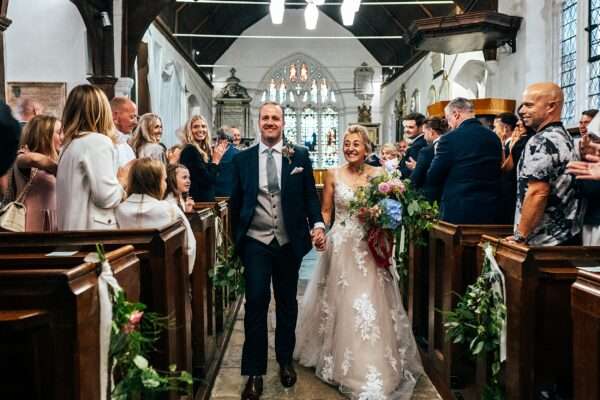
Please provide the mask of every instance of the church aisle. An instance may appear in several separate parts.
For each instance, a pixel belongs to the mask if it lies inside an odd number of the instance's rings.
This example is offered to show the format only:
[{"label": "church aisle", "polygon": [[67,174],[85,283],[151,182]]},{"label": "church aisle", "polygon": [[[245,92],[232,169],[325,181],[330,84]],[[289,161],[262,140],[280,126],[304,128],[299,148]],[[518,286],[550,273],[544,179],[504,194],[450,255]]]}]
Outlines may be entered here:
[{"label": "church aisle", "polygon": [[[278,366],[275,359],[274,342],[275,312],[274,301],[272,301],[269,316],[269,361],[267,375],[264,380],[265,387],[261,399],[270,400],[288,399],[293,400],[341,400],[346,398],[339,393],[336,388],[329,385],[316,378],[312,369],[295,365],[298,376],[298,383],[292,388],[287,390],[280,384],[278,374]],[[215,382],[211,397],[212,400],[230,400],[239,399],[246,379],[240,375],[241,356],[244,338],[243,323],[244,310],[242,306],[235,324],[229,344],[224,356],[221,368]],[[416,400],[428,400],[441,399],[428,377],[422,377],[417,386],[412,399]],[[316,255],[314,251],[305,256],[300,272],[299,295],[303,294],[307,281],[311,274],[316,260]]]}]

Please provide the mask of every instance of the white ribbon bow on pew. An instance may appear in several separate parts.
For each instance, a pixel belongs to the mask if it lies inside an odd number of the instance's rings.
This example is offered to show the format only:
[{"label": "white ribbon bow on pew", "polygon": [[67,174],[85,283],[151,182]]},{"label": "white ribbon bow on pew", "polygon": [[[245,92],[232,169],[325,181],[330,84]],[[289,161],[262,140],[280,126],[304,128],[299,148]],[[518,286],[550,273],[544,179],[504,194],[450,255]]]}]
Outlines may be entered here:
[{"label": "white ribbon bow on pew", "polygon": [[[488,245],[484,247],[484,253],[490,264],[491,269],[489,273],[492,283],[492,289],[502,300],[502,301],[506,307],[506,297],[505,280],[504,275],[499,266],[494,256],[492,246]],[[507,323],[506,319],[503,321],[500,339],[500,362],[506,361],[507,345]]]},{"label": "white ribbon bow on pew", "polygon": [[86,262],[101,263],[101,272],[98,278],[98,292],[100,308],[100,320],[99,324],[100,350],[100,400],[106,400],[109,396],[108,390],[109,386],[108,378],[111,377],[111,387],[112,385],[112,374],[109,370],[109,355],[112,325],[113,309],[112,297],[110,293],[109,285],[114,293],[122,291],[122,289],[113,275],[112,269],[108,260],[101,261],[97,253],[90,253],[84,259]]}]

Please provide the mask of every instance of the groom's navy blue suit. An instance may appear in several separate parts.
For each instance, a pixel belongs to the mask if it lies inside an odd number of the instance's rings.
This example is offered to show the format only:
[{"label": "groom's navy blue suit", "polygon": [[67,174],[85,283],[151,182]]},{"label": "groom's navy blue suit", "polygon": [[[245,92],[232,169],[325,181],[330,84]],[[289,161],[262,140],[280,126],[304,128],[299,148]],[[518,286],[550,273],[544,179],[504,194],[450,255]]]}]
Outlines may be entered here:
[{"label": "groom's navy blue suit", "polygon": [[256,145],[234,156],[233,162],[233,190],[231,198],[231,214],[235,245],[244,265],[246,298],[244,324],[245,328],[245,339],[242,361],[242,375],[258,376],[266,374],[268,341],[267,326],[267,316],[270,299],[270,288],[272,279],[276,305],[276,330],[275,345],[277,360],[282,365],[291,364],[295,343],[295,328],[298,311],[296,296],[299,270],[302,258],[312,247],[309,230],[315,223],[323,221],[320,211],[320,204],[316,190],[311,162],[306,147],[294,146],[294,153],[290,158],[282,156],[280,173],[281,181],[281,209],[277,214],[283,217],[284,226],[289,242],[281,247],[275,240],[268,245],[252,238],[247,235],[258,205],[259,185],[259,146]]}]

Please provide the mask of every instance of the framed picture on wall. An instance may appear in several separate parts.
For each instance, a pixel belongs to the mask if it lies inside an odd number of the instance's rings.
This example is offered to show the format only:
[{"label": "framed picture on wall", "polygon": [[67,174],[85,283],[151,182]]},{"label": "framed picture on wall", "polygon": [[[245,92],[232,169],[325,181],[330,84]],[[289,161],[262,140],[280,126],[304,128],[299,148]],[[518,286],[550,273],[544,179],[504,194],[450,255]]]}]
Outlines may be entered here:
[{"label": "framed picture on wall", "polygon": [[355,122],[357,123],[352,123],[349,125],[359,125],[364,126],[367,130],[370,141],[377,146],[381,145],[380,140],[381,142],[380,133],[380,123],[361,123]]},{"label": "framed picture on wall", "polygon": [[5,95],[6,101],[17,118],[17,106],[25,99],[31,99],[40,103],[43,108],[43,113],[59,118],[61,118],[63,109],[65,105],[67,95],[66,82],[7,82]]}]

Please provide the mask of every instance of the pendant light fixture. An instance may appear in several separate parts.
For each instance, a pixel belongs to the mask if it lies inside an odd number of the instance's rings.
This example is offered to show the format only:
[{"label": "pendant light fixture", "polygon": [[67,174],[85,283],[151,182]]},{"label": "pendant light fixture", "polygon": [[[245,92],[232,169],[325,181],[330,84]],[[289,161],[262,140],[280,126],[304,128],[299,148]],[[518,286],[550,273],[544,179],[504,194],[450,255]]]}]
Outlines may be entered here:
[{"label": "pendant light fixture", "polygon": [[284,15],[285,7],[285,0],[270,0],[269,8],[271,20],[273,24],[282,24]]},{"label": "pendant light fixture", "polygon": [[308,4],[305,9],[304,15],[305,19],[305,26],[307,30],[315,30],[316,28],[319,12],[316,4],[314,0],[306,0]]}]

